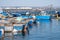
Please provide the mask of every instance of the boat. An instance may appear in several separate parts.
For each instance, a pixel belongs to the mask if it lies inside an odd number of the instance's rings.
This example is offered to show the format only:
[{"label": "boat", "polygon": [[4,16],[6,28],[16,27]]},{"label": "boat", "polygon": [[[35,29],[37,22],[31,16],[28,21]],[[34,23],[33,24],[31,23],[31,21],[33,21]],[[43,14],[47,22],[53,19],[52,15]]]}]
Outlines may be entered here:
[{"label": "boat", "polygon": [[14,26],[12,27],[14,27],[13,31],[12,31],[15,36],[17,33],[22,31],[23,25],[18,24],[14,24]]},{"label": "boat", "polygon": [[45,11],[41,11],[41,14],[36,16],[36,18],[37,20],[42,19],[51,19],[51,16],[46,13]]}]

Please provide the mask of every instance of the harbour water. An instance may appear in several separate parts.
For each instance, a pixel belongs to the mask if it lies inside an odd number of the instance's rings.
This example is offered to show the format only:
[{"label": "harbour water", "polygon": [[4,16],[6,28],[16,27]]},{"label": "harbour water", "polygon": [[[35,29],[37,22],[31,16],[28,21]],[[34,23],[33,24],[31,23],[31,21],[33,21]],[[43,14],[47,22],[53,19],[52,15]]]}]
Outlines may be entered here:
[{"label": "harbour water", "polygon": [[56,19],[53,19],[49,20],[40,20],[36,22],[39,24],[35,24],[30,28],[29,29],[29,35],[27,32],[23,37],[22,33],[16,33],[15,35],[11,33],[12,34],[8,34],[12,37],[8,37],[6,36],[2,38],[2,36],[0,39],[3,40],[1,39],[6,40],[60,40],[60,20]]}]

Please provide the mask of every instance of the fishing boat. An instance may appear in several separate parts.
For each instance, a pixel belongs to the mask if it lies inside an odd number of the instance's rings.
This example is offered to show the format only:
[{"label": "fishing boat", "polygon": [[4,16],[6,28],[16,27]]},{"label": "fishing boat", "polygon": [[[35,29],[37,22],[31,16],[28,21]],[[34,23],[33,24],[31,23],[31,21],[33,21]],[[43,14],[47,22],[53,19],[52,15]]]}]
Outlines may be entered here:
[{"label": "fishing boat", "polygon": [[46,11],[41,11],[41,14],[36,16],[36,18],[37,20],[42,19],[50,19],[52,17],[45,12]]}]

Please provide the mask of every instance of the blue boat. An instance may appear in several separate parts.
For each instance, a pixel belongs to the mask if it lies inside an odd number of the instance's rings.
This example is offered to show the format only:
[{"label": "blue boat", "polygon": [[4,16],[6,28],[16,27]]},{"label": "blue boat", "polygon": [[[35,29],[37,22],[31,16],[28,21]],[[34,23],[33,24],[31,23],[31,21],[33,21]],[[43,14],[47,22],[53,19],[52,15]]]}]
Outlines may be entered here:
[{"label": "blue boat", "polygon": [[51,19],[51,16],[46,14],[46,12],[44,11],[42,11],[41,14],[36,16],[36,18],[37,20],[42,19]]},{"label": "blue boat", "polygon": [[36,19],[50,19],[50,16],[46,16],[48,15],[44,16],[36,16]]}]

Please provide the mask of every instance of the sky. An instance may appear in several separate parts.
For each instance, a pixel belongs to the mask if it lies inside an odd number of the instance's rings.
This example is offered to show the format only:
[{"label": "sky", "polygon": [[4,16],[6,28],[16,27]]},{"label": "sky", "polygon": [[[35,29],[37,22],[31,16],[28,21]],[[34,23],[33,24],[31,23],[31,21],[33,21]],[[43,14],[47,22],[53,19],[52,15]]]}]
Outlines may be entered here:
[{"label": "sky", "polygon": [[60,7],[60,0],[0,0],[0,6],[30,6],[34,7],[34,6],[38,7],[42,7],[47,6],[52,4],[54,7]]}]

